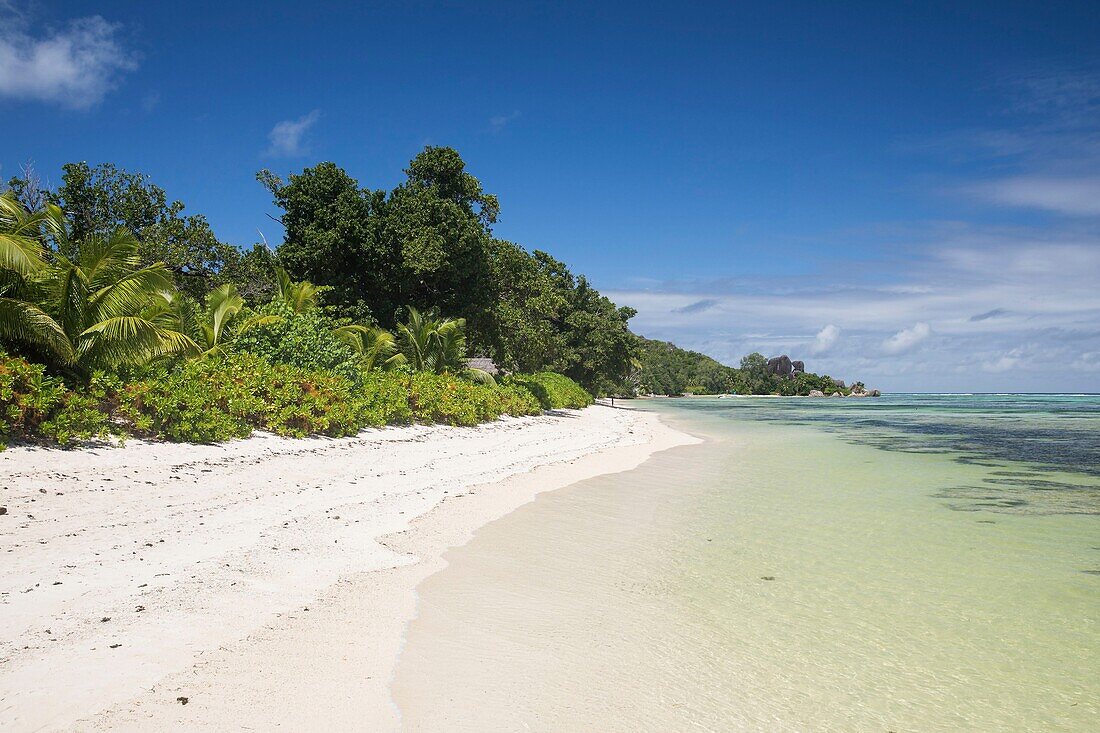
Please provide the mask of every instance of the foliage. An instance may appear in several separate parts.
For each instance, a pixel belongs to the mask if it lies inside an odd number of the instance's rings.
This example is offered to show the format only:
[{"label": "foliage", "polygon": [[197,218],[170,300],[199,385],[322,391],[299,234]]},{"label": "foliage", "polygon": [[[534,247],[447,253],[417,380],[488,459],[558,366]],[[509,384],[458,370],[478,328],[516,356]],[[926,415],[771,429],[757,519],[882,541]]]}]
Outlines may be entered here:
[{"label": "foliage", "polygon": [[[141,267],[137,242],[126,230],[118,229],[107,235],[93,234],[78,242],[70,242],[60,210],[51,205],[41,212],[27,212],[8,194],[0,195],[0,253],[8,253],[0,265],[0,282],[4,282],[0,302],[0,337],[56,367],[87,377],[94,370],[141,364],[166,355],[186,352],[196,345],[164,319],[164,301],[173,286],[163,262]],[[48,252],[45,241],[57,243],[59,251]]]},{"label": "foliage", "polygon": [[336,324],[319,309],[296,312],[282,300],[275,300],[257,310],[257,314],[268,317],[236,336],[226,349],[233,353],[250,353],[277,364],[284,364],[312,370],[327,370],[337,373],[354,382],[360,379],[359,357],[354,348],[334,333]]},{"label": "foliage", "polygon": [[47,198],[66,212],[71,226],[71,241],[80,242],[91,236],[107,237],[120,228],[130,231],[140,243],[140,261],[144,266],[163,261],[179,289],[200,298],[210,287],[218,272],[239,255],[233,246],[218,241],[204,216],[183,214],[184,204],[179,201],[169,201],[165,191],[140,172],[129,172],[108,163],[93,167],[84,162],[63,165],[62,184],[57,191],[47,193]]},{"label": "foliage", "polygon": [[100,376],[93,378],[85,391],[78,393],[68,389],[60,379],[47,376],[42,365],[31,363],[19,357],[10,357],[0,352],[0,447],[13,438],[28,440],[42,440],[62,444],[105,436],[108,430],[108,416],[104,406],[110,384]]},{"label": "foliage", "polygon": [[464,368],[465,350],[465,319],[438,318],[434,313],[423,314],[415,308],[410,307],[407,322],[397,324],[397,347],[402,357],[401,361],[415,371],[429,371],[440,374],[446,371],[459,372]]},{"label": "foliage", "polygon": [[190,442],[214,442],[248,436],[255,429],[296,437],[318,434],[333,436],[351,435],[365,427],[413,421],[471,425],[505,415],[531,415],[542,411],[533,394],[516,387],[492,387],[475,384],[452,375],[405,371],[382,372],[374,371],[363,374],[358,385],[336,374],[271,363],[253,355],[241,354],[184,363],[163,377],[129,384],[121,393],[119,414],[136,434]]},{"label": "foliage", "polygon": [[372,421],[362,401],[355,398],[353,383],[333,373],[307,370],[284,364],[272,364],[254,355],[238,354],[224,358],[190,361],[169,373],[166,378],[139,382],[127,386],[123,392],[121,413],[132,425],[135,433],[162,437],[170,440],[205,443],[248,436],[254,428],[296,437],[318,434],[337,436],[353,434]]},{"label": "foliage", "polygon": [[504,384],[520,387],[529,391],[536,397],[543,409],[555,409],[568,408],[579,409],[589,406],[593,401],[592,396],[573,380],[563,375],[551,372],[542,372],[533,374],[518,374],[509,376],[504,380]]},{"label": "foliage", "polygon": [[419,422],[435,422],[455,425],[470,426],[497,418],[505,414],[517,416],[541,414],[541,405],[532,393],[513,387],[502,387],[477,384],[450,374],[434,374],[430,372],[414,372],[405,376],[409,404],[413,417]]},{"label": "foliage", "polygon": [[628,376],[637,346],[626,325],[634,310],[617,307],[559,261],[542,252],[529,253],[517,244],[492,239],[490,228],[499,214],[499,202],[468,172],[459,154],[451,148],[428,147],[411,161],[404,182],[390,192],[367,190],[333,163],[324,163],[291,176],[287,183],[265,170],[258,177],[272,192],[287,232],[277,256],[290,274],[330,288],[338,313],[360,323],[374,318],[383,327],[394,329],[411,308],[423,313],[435,310],[466,322],[465,338],[473,352],[488,355],[507,369],[527,371],[552,370],[566,373],[594,392],[604,392]]},{"label": "foliage", "polygon": [[322,289],[307,281],[293,281],[284,268],[276,266],[274,270],[276,286],[276,298],[281,301],[295,313],[304,313],[318,307],[320,294]]},{"label": "foliage", "polygon": [[727,392],[732,389],[735,370],[701,353],[682,349],[669,342],[641,339],[641,368],[638,380],[640,390],[645,393],[669,395],[679,395],[686,392],[698,394],[710,394]]},{"label": "foliage", "polygon": [[378,327],[358,324],[350,324],[336,327],[332,333],[350,347],[358,355],[360,366],[365,370],[380,368],[385,369],[406,363],[405,356],[397,351],[396,339],[391,333]]}]

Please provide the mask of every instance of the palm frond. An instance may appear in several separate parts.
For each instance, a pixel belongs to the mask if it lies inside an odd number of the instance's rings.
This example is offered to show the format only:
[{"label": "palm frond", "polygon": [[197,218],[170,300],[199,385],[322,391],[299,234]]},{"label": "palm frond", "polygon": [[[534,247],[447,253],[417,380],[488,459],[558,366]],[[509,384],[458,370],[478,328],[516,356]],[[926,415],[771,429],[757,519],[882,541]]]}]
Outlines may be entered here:
[{"label": "palm frond", "polygon": [[463,371],[463,375],[469,380],[476,383],[488,386],[495,386],[497,383],[493,375],[484,370],[473,368],[467,368]]},{"label": "palm frond", "polygon": [[10,298],[0,298],[0,338],[44,348],[60,362],[66,364],[71,363],[75,355],[73,346],[62,327],[48,314],[36,305],[22,300]]}]

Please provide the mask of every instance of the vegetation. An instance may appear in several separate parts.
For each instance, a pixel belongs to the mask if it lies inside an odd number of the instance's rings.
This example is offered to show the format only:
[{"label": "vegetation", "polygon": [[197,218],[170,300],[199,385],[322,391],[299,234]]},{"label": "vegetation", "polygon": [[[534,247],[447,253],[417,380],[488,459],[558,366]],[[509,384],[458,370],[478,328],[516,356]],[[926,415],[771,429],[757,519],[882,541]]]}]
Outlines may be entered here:
[{"label": "vegetation", "polygon": [[143,174],[83,163],[66,164],[58,190],[43,190],[31,170],[0,193],[0,344],[9,352],[0,359],[0,438],[61,443],[118,433],[175,440],[209,442],[244,436],[257,429],[293,436],[350,434],[365,427],[413,421],[469,425],[506,415],[531,415],[552,407],[589,404],[592,396],[568,377],[549,374],[515,375],[501,385],[488,373],[467,367],[467,345],[514,371],[517,364],[573,371],[593,389],[611,383],[635,344],[621,312],[553,258],[499,242],[490,236],[500,206],[469,173],[455,150],[430,147],[410,163],[406,181],[389,193],[366,191],[332,163],[305,170],[285,184],[266,171],[259,174],[283,210],[288,240],[274,251],[261,244],[245,251],[218,241],[203,217],[189,214]]},{"label": "vegetation", "polygon": [[[500,207],[452,148],[427,147],[411,161],[400,184],[388,191],[366,188],[333,163],[322,163],[283,180],[266,170],[257,175],[281,210],[286,240],[273,251],[265,242],[243,249],[218,240],[203,216],[189,213],[144,175],[106,165],[66,164],[57,190],[43,189],[29,168],[0,197],[0,437],[66,443],[114,432],[202,443],[247,435],[256,428],[286,435],[347,435],[367,426],[416,421],[469,425],[504,415],[530,415],[545,409],[585,407],[599,394],[710,392],[803,392],[829,381],[811,374],[780,382],[764,373],[764,357],[750,354],[737,370],[667,343],[637,338],[626,326],[635,311],[617,306],[554,257],[493,236]],[[490,357],[506,376],[501,380],[467,365],[468,354]]]},{"label": "vegetation", "polygon": [[726,366],[703,354],[679,348],[669,342],[641,339],[641,367],[637,376],[637,389],[643,393],[669,395],[694,394],[700,395],[730,393],[746,395],[778,394],[787,396],[807,395],[815,389],[829,395],[835,391],[847,394],[849,390],[838,386],[828,375],[800,373],[787,378],[767,374],[767,357],[755,352],[744,357],[737,368]]},{"label": "vegetation", "polygon": [[554,409],[569,408],[580,409],[592,404],[592,396],[571,379],[553,372],[541,372],[534,374],[519,374],[511,376],[504,382],[508,386],[515,386],[526,390],[536,397],[540,406],[545,409]]},{"label": "vegetation", "polygon": [[101,378],[93,379],[80,394],[67,388],[60,378],[47,376],[44,365],[30,363],[24,359],[0,353],[0,446],[13,438],[39,440],[62,444],[78,440],[105,436],[108,431],[108,415],[101,407],[106,398],[109,387]]}]

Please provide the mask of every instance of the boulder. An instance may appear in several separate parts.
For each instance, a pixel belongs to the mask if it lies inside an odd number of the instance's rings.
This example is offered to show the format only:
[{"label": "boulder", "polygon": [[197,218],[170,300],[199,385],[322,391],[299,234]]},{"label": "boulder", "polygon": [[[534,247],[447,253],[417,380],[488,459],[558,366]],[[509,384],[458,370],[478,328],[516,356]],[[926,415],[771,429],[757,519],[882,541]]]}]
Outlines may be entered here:
[{"label": "boulder", "polygon": [[791,375],[793,370],[793,365],[790,359],[786,354],[781,356],[775,357],[768,360],[767,367],[767,374],[772,375],[786,377]]},{"label": "boulder", "polygon": [[842,396],[840,392],[835,391],[829,396],[834,397],[840,397]]},{"label": "boulder", "polygon": [[880,390],[876,389],[871,389],[867,394],[872,397],[879,397],[882,395],[881,394]]},{"label": "boulder", "polygon": [[825,396],[823,392],[819,390],[811,390],[808,396],[813,397],[823,397]]},{"label": "boulder", "polygon": [[799,360],[795,360],[791,362],[792,366],[792,373],[797,374],[805,372],[805,366],[803,361]]},{"label": "boulder", "polygon": [[845,389],[846,385],[844,380],[836,379],[832,379],[833,384],[837,387],[841,389]]}]

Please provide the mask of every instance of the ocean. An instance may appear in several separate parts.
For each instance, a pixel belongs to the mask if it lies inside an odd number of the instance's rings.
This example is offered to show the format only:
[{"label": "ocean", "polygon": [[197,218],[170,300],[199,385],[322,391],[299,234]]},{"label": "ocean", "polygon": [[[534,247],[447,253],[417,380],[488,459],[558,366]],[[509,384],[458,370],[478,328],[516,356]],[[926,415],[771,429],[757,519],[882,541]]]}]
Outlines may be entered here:
[{"label": "ocean", "polygon": [[1100,395],[924,395],[862,399],[761,398],[652,400],[635,404],[705,442],[660,453],[635,470],[595,478],[546,495],[481,530],[469,543],[448,553],[449,567],[421,584],[419,616],[411,625],[392,688],[408,730],[657,731],[1091,731],[1100,729]]}]

